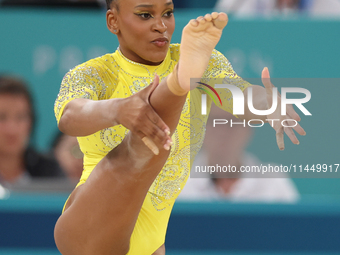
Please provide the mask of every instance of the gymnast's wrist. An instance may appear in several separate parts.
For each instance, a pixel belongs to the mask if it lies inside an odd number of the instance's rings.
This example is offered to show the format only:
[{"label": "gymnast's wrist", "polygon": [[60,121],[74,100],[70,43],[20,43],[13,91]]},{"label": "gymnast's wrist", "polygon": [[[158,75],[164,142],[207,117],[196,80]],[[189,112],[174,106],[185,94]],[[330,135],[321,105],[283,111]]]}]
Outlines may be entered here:
[{"label": "gymnast's wrist", "polygon": [[122,115],[124,115],[126,107],[125,106],[126,100],[123,98],[114,98],[116,99],[111,99],[107,100],[107,103],[106,110],[102,112],[108,112],[108,120],[110,124],[110,126],[115,126],[123,123],[120,122]]}]

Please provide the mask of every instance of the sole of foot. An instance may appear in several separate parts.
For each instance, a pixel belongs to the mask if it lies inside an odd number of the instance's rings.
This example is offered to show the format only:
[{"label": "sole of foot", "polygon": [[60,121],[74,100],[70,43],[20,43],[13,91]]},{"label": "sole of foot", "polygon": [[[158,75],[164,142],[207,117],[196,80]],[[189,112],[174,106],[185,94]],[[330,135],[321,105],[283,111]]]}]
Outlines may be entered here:
[{"label": "sole of foot", "polygon": [[178,69],[178,80],[181,87],[186,91],[195,88],[190,86],[190,78],[201,78],[209,63],[212,52],[221,38],[224,27],[228,24],[228,16],[224,13],[213,12],[213,13],[202,16],[192,20],[183,28],[180,50],[180,59]]}]

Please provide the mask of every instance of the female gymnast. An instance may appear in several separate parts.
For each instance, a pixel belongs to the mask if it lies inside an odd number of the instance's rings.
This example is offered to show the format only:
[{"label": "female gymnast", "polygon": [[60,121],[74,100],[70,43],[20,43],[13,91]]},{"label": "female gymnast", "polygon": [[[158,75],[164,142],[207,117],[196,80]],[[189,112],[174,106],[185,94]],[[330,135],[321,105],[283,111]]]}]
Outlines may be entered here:
[{"label": "female gymnast", "polygon": [[[182,33],[181,44],[170,44],[175,25],[173,13],[174,6],[171,0],[107,0],[108,10],[106,16],[108,29],[119,38],[119,47],[116,52],[89,61],[76,67],[65,75],[55,105],[55,112],[60,130],[68,135],[77,136],[81,149],[84,154],[84,170],[80,181],[66,203],[63,212],[55,226],[55,239],[57,247],[63,255],[102,255],[123,254],[136,255],[165,254],[164,244],[168,221],[174,202],[184,185],[189,175],[190,161],[190,153],[195,155],[203,142],[206,117],[199,114],[193,118],[191,110],[200,106],[201,91],[190,85],[190,78],[224,78],[235,81],[235,85],[242,89],[246,96],[248,86],[253,86],[254,104],[255,109],[267,109],[271,102],[271,88],[268,70],[262,72],[265,88],[249,84],[236,75],[227,59],[220,53],[214,49],[219,40],[228,21],[227,15],[223,13],[212,13],[190,21]],[[230,93],[226,91],[219,91],[224,101],[223,109],[231,112]],[[283,148],[283,128],[275,127],[279,147]],[[294,144],[299,142],[292,130],[287,128],[286,132]],[[190,144],[190,132],[195,128],[196,144]],[[299,116],[291,109],[288,113],[290,117],[299,120]],[[271,118],[288,118],[276,112]],[[304,134],[304,130],[298,125],[295,130],[300,134]],[[246,112],[245,118],[252,118],[251,113]]]}]

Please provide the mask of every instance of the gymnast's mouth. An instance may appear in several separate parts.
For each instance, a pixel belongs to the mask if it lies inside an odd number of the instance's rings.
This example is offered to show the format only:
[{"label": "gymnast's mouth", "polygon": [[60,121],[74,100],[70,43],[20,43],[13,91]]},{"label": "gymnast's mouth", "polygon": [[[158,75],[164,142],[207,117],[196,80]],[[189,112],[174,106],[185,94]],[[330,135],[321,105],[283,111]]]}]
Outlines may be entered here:
[{"label": "gymnast's mouth", "polygon": [[151,42],[152,43],[159,47],[162,47],[168,44],[169,41],[168,38],[164,37],[160,37],[162,38],[159,38]]}]

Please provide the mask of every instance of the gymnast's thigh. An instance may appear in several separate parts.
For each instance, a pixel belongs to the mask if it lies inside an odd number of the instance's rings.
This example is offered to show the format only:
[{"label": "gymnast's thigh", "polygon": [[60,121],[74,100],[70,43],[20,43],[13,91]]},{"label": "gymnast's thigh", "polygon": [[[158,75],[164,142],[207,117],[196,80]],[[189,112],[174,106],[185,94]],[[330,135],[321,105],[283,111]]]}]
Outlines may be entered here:
[{"label": "gymnast's thigh", "polygon": [[128,255],[150,255],[154,253],[158,255],[165,254],[163,253],[159,253],[160,249],[165,242],[165,238],[169,219],[172,208],[172,206],[169,206],[162,210],[158,210],[152,202],[152,196],[149,192],[146,197],[140,212],[135,226],[130,240],[130,249]]}]

